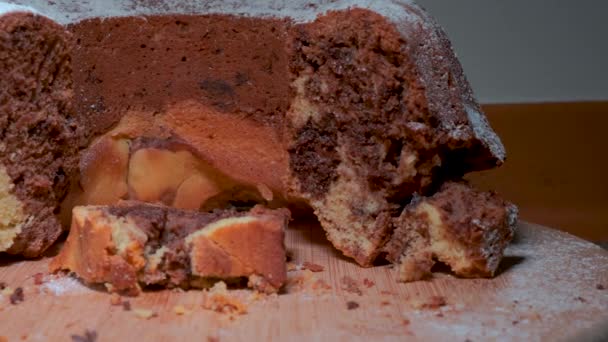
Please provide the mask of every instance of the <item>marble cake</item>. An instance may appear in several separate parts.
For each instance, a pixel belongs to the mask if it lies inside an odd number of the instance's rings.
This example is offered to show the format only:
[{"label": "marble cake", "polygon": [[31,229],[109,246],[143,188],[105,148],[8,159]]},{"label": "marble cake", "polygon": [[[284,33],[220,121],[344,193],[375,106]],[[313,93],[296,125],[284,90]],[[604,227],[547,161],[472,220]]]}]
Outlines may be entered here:
[{"label": "marble cake", "polygon": [[431,196],[447,181],[460,179],[467,172],[492,168],[504,163],[504,147],[491,129],[471,91],[445,33],[425,11],[411,1],[318,1],[304,2],[269,0],[245,1],[200,1],[196,2],[116,0],[84,3],[64,0],[50,2],[33,0],[28,4],[65,26],[72,36],[71,60],[75,111],[85,142],[90,144],[80,159],[78,182],[64,204],[66,214],[74,205],[112,205],[123,199],[160,203],[178,208],[208,210],[243,203],[260,203],[274,208],[294,204],[311,206],[334,246],[363,266],[370,266],[403,222],[399,220],[414,196]]}]

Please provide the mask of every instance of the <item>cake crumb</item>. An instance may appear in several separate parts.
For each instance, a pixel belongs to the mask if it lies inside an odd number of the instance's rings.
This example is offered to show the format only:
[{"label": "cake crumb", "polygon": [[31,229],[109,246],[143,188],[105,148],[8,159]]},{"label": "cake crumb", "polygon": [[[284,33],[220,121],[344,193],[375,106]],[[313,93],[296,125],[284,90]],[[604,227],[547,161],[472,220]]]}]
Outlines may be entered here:
[{"label": "cake crumb", "polygon": [[447,303],[445,297],[441,296],[432,296],[428,302],[426,304],[428,308],[438,308],[447,305]]},{"label": "cake crumb", "polygon": [[405,318],[403,319],[402,320],[402,325],[406,326],[410,324],[411,323],[409,319]]},{"label": "cake crumb", "polygon": [[447,303],[445,297],[441,296],[432,296],[427,300],[425,301],[415,300],[411,303],[414,308],[419,309],[436,309],[441,307],[447,305]]},{"label": "cake crumb", "polygon": [[307,270],[309,270],[316,273],[316,272],[320,272],[324,271],[324,266],[316,264],[309,262],[304,262],[302,265],[302,269]]},{"label": "cake crumb", "polygon": [[584,298],[580,296],[578,296],[574,299],[581,302],[582,303],[587,303],[587,300]]},{"label": "cake crumb", "polygon": [[286,265],[287,271],[290,272],[298,270],[298,266],[294,263],[292,262],[288,262]]},{"label": "cake crumb", "polygon": [[331,285],[330,285],[322,279],[317,279],[311,286],[313,290],[330,290],[332,289]]},{"label": "cake crumb", "polygon": [[287,282],[285,288],[287,293],[295,291],[303,290],[305,288],[314,281],[317,280],[312,271],[308,270],[304,270],[297,273],[293,276],[288,277]]},{"label": "cake crumb", "polygon": [[4,290],[7,286],[8,285],[4,282],[0,282],[0,290]]},{"label": "cake crumb", "polygon": [[364,278],[363,283],[367,288],[370,288],[374,286],[375,284],[375,282],[374,281],[367,278]]},{"label": "cake crumb", "polygon": [[597,284],[596,287],[596,289],[600,290],[604,290],[606,288],[601,284]]},{"label": "cake crumb", "polygon": [[2,294],[4,296],[9,297],[13,294],[14,290],[10,286],[6,286],[6,285],[0,290],[0,294]]},{"label": "cake crumb", "polygon": [[111,293],[115,292],[114,286],[110,283],[105,283],[103,284],[107,291],[107,292]]},{"label": "cake crumb", "polygon": [[35,285],[42,285],[44,282],[44,274],[39,272],[33,275],[33,280]]},{"label": "cake crumb", "polygon": [[258,301],[264,298],[264,294],[258,291],[255,291],[250,294],[248,300],[250,301],[248,302],[253,302]]},{"label": "cake crumb", "polygon": [[324,292],[333,288],[324,280],[319,278],[309,269],[302,268],[301,271],[291,273],[288,277],[285,287],[285,293],[293,293],[297,291],[312,290],[316,292]]},{"label": "cake crumb", "polygon": [[444,306],[448,304],[447,303],[445,297],[441,296],[433,296],[429,298],[429,299],[423,306],[423,308],[436,309]]},{"label": "cake crumb", "polygon": [[190,311],[186,309],[183,305],[177,305],[173,307],[173,309],[174,313],[178,315],[184,315],[190,313]]},{"label": "cake crumb", "polygon": [[347,309],[349,310],[353,310],[359,308],[360,306],[357,302],[353,301],[348,301],[347,304]]},{"label": "cake crumb", "polygon": [[23,289],[20,287],[19,287],[14,290],[14,291],[10,296],[10,303],[14,305],[15,305],[24,301],[25,298]]},{"label": "cake crumb", "polygon": [[213,287],[205,292],[203,307],[205,309],[227,314],[244,314],[248,311],[246,305],[236,298],[230,295],[224,282],[222,281],[216,283]]},{"label": "cake crumb", "polygon": [[380,306],[386,306],[390,305],[390,302],[386,301],[382,301],[380,304],[382,305]]},{"label": "cake crumb", "polygon": [[269,298],[277,298],[279,294],[275,293],[267,293],[256,290],[254,290],[248,297],[246,303],[250,303],[258,301]]},{"label": "cake crumb", "polygon": [[144,319],[150,319],[157,316],[157,313],[151,310],[147,309],[137,308],[135,308],[131,310],[133,311],[133,312],[136,317]]},{"label": "cake crumb", "polygon": [[531,321],[542,321],[542,317],[541,314],[536,311],[533,311],[528,314],[528,319]]},{"label": "cake crumb", "polygon": [[74,334],[75,335],[71,335],[71,338],[73,342],[93,342],[97,341],[98,333],[94,330],[89,330],[87,329],[82,336]]},{"label": "cake crumb", "polygon": [[124,311],[131,311],[131,306],[130,302],[125,300],[125,301],[122,302],[122,306]]},{"label": "cake crumb", "polygon": [[348,276],[341,277],[341,281],[343,285],[343,290],[347,291],[348,292],[356,294],[360,296],[363,294],[357,283],[352,277]]},{"label": "cake crumb", "polygon": [[116,306],[121,305],[122,303],[122,298],[116,293],[112,293],[112,294],[110,297],[110,301],[111,305]]},{"label": "cake crumb", "polygon": [[131,310],[131,306],[129,301],[125,300],[123,301],[122,297],[118,294],[116,293],[112,293],[110,299],[110,304],[113,306],[122,306],[123,310],[125,311],[129,311]]},{"label": "cake crumb", "polygon": [[218,342],[220,341],[218,337],[216,337],[208,336],[207,338],[207,342]]}]

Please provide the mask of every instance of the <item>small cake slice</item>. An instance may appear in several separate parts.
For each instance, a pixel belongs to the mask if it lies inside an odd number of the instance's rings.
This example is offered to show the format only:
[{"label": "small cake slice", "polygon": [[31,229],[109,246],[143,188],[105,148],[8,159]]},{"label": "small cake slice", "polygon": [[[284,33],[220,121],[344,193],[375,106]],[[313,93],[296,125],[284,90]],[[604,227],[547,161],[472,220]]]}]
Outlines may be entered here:
[{"label": "small cake slice", "polygon": [[169,287],[204,287],[213,279],[231,280],[243,277],[249,277],[248,286],[263,292],[276,292],[286,281],[286,257],[284,243],[284,231],[290,216],[287,209],[271,210],[256,206],[248,212],[241,212],[231,209],[204,213],[135,202],[123,202],[114,206],[78,206],[73,211],[71,231],[61,252],[50,264],[51,272],[65,269],[74,272],[87,283],[103,283],[109,285],[113,290],[137,293],[141,285],[159,285]]},{"label": "small cake slice", "polygon": [[517,207],[505,201],[493,192],[480,192],[463,183],[453,182],[446,182],[437,193],[427,198],[415,198],[412,202],[394,222],[396,228],[391,240],[386,244],[387,259],[396,263],[399,280],[405,282],[419,280],[430,276],[432,267],[437,260],[447,265],[459,277],[492,277],[497,269],[505,248],[513,237],[518,214]]},{"label": "small cake slice", "polygon": [[43,253],[63,232],[56,215],[59,205],[69,187],[70,174],[77,169],[78,130],[72,108],[72,85],[70,48],[70,35],[64,28],[29,8],[0,2],[0,252],[36,257]]}]

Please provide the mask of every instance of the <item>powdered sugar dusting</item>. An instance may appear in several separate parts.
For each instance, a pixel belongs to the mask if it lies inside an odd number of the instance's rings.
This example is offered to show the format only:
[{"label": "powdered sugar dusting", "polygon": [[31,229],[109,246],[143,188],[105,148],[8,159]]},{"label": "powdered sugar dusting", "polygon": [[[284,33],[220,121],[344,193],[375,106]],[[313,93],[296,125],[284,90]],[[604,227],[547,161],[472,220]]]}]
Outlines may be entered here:
[{"label": "powdered sugar dusting", "polygon": [[465,108],[470,124],[474,131],[475,137],[485,144],[496,158],[501,162],[505,161],[506,155],[504,146],[497,135],[490,126],[486,118],[481,113],[470,106],[465,104]]},{"label": "powdered sugar dusting", "polygon": [[[508,286],[504,291],[503,295],[526,303],[542,310],[545,315],[557,315],[583,307],[587,310],[608,308],[608,293],[604,293],[597,302],[591,298],[598,298],[596,286],[600,276],[604,281],[608,280],[608,254],[599,247],[563,233],[548,230],[542,236],[542,241],[533,246],[523,243],[514,244],[508,248],[506,256],[524,258],[527,267],[516,267],[510,274]],[[530,285],[534,278],[534,286]]]},{"label": "powdered sugar dusting", "polygon": [[50,279],[46,282],[41,285],[41,289],[46,292],[59,296],[86,292],[90,290],[85,286],[77,279],[69,276],[57,276]]},{"label": "powdered sugar dusting", "polygon": [[24,6],[18,5],[2,2],[0,2],[0,15],[3,15],[7,13],[16,12],[30,12],[37,13],[37,11],[32,8],[28,6]]},{"label": "powdered sugar dusting", "polygon": [[[590,328],[604,317],[604,321],[608,323],[608,291],[597,290],[597,284],[608,282],[608,253],[597,246],[564,233],[533,227],[521,231],[517,242],[508,247],[505,258],[519,261],[499,277],[505,282],[493,292],[496,294],[490,297],[481,292],[470,298],[452,298],[449,305],[441,308],[442,319],[437,319],[437,311],[424,310],[404,313],[418,329],[429,333],[424,338],[437,338],[449,336],[456,340],[460,339],[508,341],[540,341],[545,336],[560,336],[560,330],[564,339],[574,331],[582,332]],[[477,301],[469,300],[478,296]]]},{"label": "powdered sugar dusting", "polygon": [[[135,0],[112,0],[96,1],[62,0],[51,1],[41,0],[14,0],[15,3],[25,3],[36,8],[60,23],[66,24],[93,17],[128,16],[179,13],[189,14],[204,13],[213,13],[249,16],[276,17],[289,17],[298,22],[304,22],[313,20],[320,14],[333,10],[340,10],[354,7],[371,9],[390,18],[402,20],[407,19],[408,15],[403,6],[407,4],[412,4],[412,0],[395,0],[389,1],[367,0],[328,0],[306,1],[270,0],[245,1],[239,0],[206,0],[198,1],[164,0],[147,1]],[[410,17],[413,21],[416,17]]]}]

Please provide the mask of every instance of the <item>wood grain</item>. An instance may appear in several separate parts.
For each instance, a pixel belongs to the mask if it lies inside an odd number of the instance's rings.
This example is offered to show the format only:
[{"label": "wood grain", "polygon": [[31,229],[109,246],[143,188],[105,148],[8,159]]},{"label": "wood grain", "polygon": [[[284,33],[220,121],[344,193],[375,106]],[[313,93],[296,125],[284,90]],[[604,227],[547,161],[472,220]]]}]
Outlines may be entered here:
[{"label": "wood grain", "polygon": [[608,147],[607,130],[608,124],[608,102],[582,102],[578,103],[501,104],[482,106],[492,125],[503,141],[507,150],[507,162],[499,169],[470,175],[471,182],[484,189],[495,190],[518,205],[522,216],[526,220],[561,229],[581,237],[598,242],[608,242]]},{"label": "wood grain", "polygon": [[[553,340],[590,332],[594,324],[603,328],[600,334],[606,334],[608,291],[600,289],[608,286],[608,252],[594,245],[567,234],[527,223],[520,224],[515,243],[510,246],[500,274],[494,279],[465,280],[439,272],[432,281],[401,284],[396,282],[391,268],[387,265],[363,269],[341,256],[328,243],[317,223],[299,222],[289,229],[286,244],[293,253],[296,263],[310,262],[324,266],[325,270],[315,274],[300,288],[292,282],[304,275],[304,271],[289,272],[292,283],[287,293],[251,302],[248,313],[231,320],[225,315],[205,310],[201,307],[204,297],[202,291],[148,291],[136,298],[129,299],[132,307],[153,310],[158,315],[148,320],[139,318],[132,312],[110,304],[110,296],[101,290],[84,286],[72,277],[47,277],[43,285],[35,285],[33,275],[46,270],[49,258],[33,261],[0,260],[0,280],[14,288],[21,285],[25,292],[25,301],[12,306],[6,297],[0,297],[0,335],[11,341],[66,341],[73,335],[83,335],[86,330],[96,331],[99,341],[191,341],[288,340],[301,341],[404,340],[511,340],[516,341]],[[344,277],[352,277],[361,295],[345,289]],[[446,306],[424,308],[436,296],[445,298]],[[315,279],[321,279],[331,286],[331,290],[312,289]],[[252,294],[247,290],[232,290],[232,296],[246,299]],[[173,309],[176,304],[193,311],[179,317]],[[357,303],[357,308],[350,310],[346,306],[349,301]]]}]

